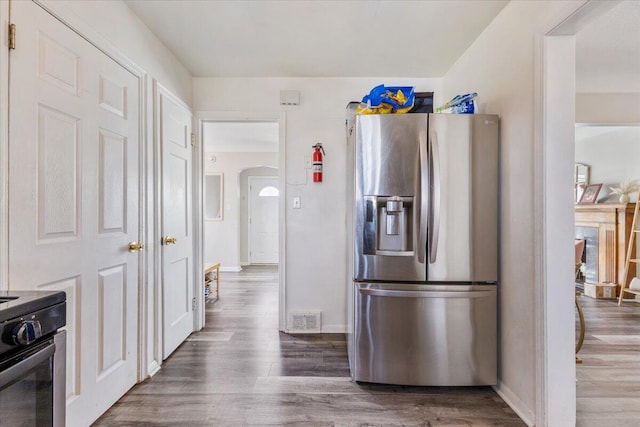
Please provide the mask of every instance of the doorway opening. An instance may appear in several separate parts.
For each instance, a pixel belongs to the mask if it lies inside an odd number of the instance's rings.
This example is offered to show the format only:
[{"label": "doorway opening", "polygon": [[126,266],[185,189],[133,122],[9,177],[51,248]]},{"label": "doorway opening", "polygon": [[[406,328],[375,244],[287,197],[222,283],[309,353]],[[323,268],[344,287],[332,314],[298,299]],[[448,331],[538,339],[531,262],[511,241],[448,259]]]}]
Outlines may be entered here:
[{"label": "doorway opening", "polygon": [[[583,117],[596,113],[601,114],[600,119],[590,118],[588,128],[607,123],[607,134],[616,121],[619,125],[624,114],[619,114],[610,121],[612,111],[624,112],[625,105],[606,104],[595,99],[604,100],[617,92],[612,86],[625,80],[618,76],[607,75],[602,68],[586,78],[580,74],[582,68],[580,38],[602,19],[608,20],[617,7],[629,6],[633,2],[601,2],[589,1],[561,24],[545,36],[542,60],[544,80],[540,109],[542,146],[539,154],[537,170],[541,204],[540,214],[544,248],[541,252],[544,269],[544,289],[539,293],[542,321],[537,325],[574,325],[573,289],[564,285],[572,282],[574,253],[571,249],[571,238],[575,236],[578,212],[587,205],[582,202],[574,207],[577,197],[583,197],[578,190],[571,191],[571,179],[575,189],[579,179],[584,180],[584,173],[579,173],[574,162],[588,163],[579,157],[585,154],[585,134],[591,134],[590,139],[600,131],[596,128],[585,130]],[[587,347],[579,355],[583,360],[583,365],[578,365],[577,371],[569,368],[576,365],[572,354],[559,350],[558,342],[571,330],[561,331],[563,327],[539,329],[540,351],[551,357],[538,357],[539,384],[547,383],[547,393],[539,396],[538,412],[545,415],[545,406],[551,409],[546,415],[547,420],[560,416],[560,407],[548,402],[566,402],[577,379],[578,392],[574,396],[578,424],[598,416],[597,410],[605,401],[598,402],[591,398],[584,399],[580,387],[586,385],[584,373],[588,371],[589,385],[593,388],[594,366],[587,366],[589,361],[585,356],[592,353],[598,343],[606,344],[606,322],[591,323],[591,331],[587,312]],[[604,191],[593,199],[593,208],[616,203]],[[607,55],[590,56],[591,60],[609,61],[617,43],[606,44]],[[614,178],[599,178],[597,183],[591,169],[590,183],[602,184],[602,190],[608,190],[607,180],[617,183]],[[617,40],[634,38],[623,32],[621,25],[614,25]],[[623,390],[625,385],[616,384],[603,385],[600,389]],[[596,322],[598,317],[591,299],[584,297]],[[613,381],[616,377],[603,372],[602,381]],[[622,68],[609,64],[605,68],[614,72]],[[594,40],[603,41],[602,27]],[[619,396],[606,396],[606,405]],[[549,385],[558,383],[566,385],[566,389]],[[622,55],[626,63],[631,55],[627,52]],[[605,83],[606,87],[596,89],[594,84]],[[590,360],[602,361],[606,358],[596,356]],[[640,92],[627,87],[622,92]],[[603,368],[603,364],[598,363],[597,369]],[[606,150],[612,150],[611,144]]]},{"label": "doorway opening", "polygon": [[[576,365],[576,425],[584,425],[595,420],[601,424],[616,425],[632,420],[638,423],[640,418],[622,403],[634,395],[619,392],[627,389],[631,383],[627,375],[617,376],[614,372],[629,372],[640,367],[636,359],[629,359],[627,355],[636,351],[640,329],[638,325],[638,303],[632,294],[624,294],[625,300],[619,308],[617,299],[621,286],[628,286],[631,277],[638,276],[637,265],[632,263],[625,281],[625,261],[631,236],[631,225],[636,199],[633,181],[640,182],[640,107],[640,29],[637,25],[640,14],[640,2],[616,2],[608,8],[576,30],[575,93],[576,106],[575,127],[575,181],[577,202],[575,210],[576,238],[585,237],[585,260],[582,271],[582,293],[578,298],[585,315],[585,345],[577,354],[583,363]],[[603,404],[620,406],[620,410],[605,417],[599,409]],[[598,389],[598,394],[587,397],[588,390]],[[605,320],[615,318],[615,323]]]},{"label": "doorway opening", "polygon": [[[272,296],[279,301],[278,319],[281,324],[284,289],[283,259],[284,235],[284,185],[284,172],[281,166],[284,148],[282,118],[248,117],[217,117],[215,113],[201,114],[199,126],[202,144],[200,173],[204,183],[202,196],[201,255],[202,265],[220,264],[219,273],[221,277],[219,299],[223,300],[225,292],[225,280],[230,278],[230,286],[240,272],[252,266],[265,266],[279,278],[278,293]],[[201,320],[204,327],[204,302],[216,302],[210,297],[202,302]]]}]

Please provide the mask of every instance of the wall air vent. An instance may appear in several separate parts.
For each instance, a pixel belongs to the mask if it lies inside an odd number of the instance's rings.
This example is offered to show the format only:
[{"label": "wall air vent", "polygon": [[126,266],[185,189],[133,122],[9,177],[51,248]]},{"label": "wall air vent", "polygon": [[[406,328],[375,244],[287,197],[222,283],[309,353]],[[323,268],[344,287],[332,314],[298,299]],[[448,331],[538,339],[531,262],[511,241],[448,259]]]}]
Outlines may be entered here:
[{"label": "wall air vent", "polygon": [[297,90],[280,90],[280,105],[300,105],[300,92]]},{"label": "wall air vent", "polygon": [[290,333],[317,333],[321,332],[321,312],[294,312],[289,314],[288,329]]}]

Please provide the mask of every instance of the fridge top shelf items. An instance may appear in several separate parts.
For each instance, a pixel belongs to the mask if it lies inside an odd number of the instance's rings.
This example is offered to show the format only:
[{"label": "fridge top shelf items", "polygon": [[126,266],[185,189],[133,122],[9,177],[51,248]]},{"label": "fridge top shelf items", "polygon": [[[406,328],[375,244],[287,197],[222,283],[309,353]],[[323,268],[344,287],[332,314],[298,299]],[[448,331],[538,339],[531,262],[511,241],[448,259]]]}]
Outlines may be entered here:
[{"label": "fridge top shelf items", "polygon": [[382,84],[371,89],[369,93],[365,95],[356,110],[356,114],[390,114],[413,113],[417,112],[422,113],[433,113],[433,92],[415,92],[413,86],[386,86]]},{"label": "fridge top shelf items", "polygon": [[391,86],[379,85],[371,89],[368,94],[364,96],[356,111],[357,114],[378,114],[401,113],[406,113],[413,107],[414,99],[414,89],[410,86],[405,86],[397,87]]},{"label": "fridge top shelf items", "polygon": [[477,96],[477,92],[461,95],[457,95],[448,102],[442,106],[437,108],[436,111],[438,113],[461,114],[473,114],[478,112],[476,100]]}]

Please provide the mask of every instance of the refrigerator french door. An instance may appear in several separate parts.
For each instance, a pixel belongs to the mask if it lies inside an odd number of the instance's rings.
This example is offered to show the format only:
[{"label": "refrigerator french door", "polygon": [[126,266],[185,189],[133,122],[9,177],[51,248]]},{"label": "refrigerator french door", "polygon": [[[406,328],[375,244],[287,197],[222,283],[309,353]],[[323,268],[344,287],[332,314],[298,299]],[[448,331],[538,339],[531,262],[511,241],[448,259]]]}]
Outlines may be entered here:
[{"label": "refrigerator french door", "polygon": [[496,299],[498,240],[498,117],[491,115],[458,115],[404,114],[400,115],[371,115],[352,117],[354,125],[348,144],[353,169],[350,173],[351,185],[350,245],[353,251],[352,288],[349,295],[350,321],[348,339],[351,374],[355,381],[415,385],[480,385],[496,383],[497,326]]}]

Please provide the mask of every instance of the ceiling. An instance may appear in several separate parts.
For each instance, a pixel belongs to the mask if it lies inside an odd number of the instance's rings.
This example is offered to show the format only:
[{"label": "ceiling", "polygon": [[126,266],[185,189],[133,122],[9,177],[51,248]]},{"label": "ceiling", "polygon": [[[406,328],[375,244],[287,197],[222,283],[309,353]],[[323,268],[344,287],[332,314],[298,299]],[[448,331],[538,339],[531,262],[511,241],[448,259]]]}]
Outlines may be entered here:
[{"label": "ceiling", "polygon": [[[124,0],[129,7],[196,77],[442,77],[454,63],[509,1],[438,1],[316,0],[249,1],[209,0]],[[640,0],[625,0],[593,21],[576,34],[576,89],[578,93],[619,92],[640,92],[640,13]],[[278,125],[266,123],[231,123],[210,125],[205,132],[207,151],[277,151]]]},{"label": "ceiling", "polygon": [[[129,7],[196,77],[441,77],[509,1],[487,0],[432,1],[322,0],[241,1],[227,0],[124,0]],[[577,92],[640,92],[640,0],[625,0],[592,22],[576,35]],[[404,45],[415,46],[411,53]]]},{"label": "ceiling", "polygon": [[604,92],[617,93],[640,92],[640,1],[623,1],[609,11],[596,18],[576,35],[576,93],[600,93]]},{"label": "ceiling", "polygon": [[302,0],[260,1],[124,0],[129,7],[196,77],[442,77],[508,2],[504,0],[412,1],[399,0],[393,1],[368,0],[356,1],[310,1]]}]

